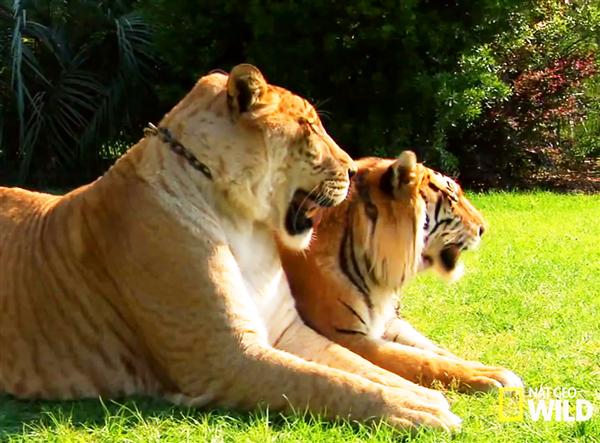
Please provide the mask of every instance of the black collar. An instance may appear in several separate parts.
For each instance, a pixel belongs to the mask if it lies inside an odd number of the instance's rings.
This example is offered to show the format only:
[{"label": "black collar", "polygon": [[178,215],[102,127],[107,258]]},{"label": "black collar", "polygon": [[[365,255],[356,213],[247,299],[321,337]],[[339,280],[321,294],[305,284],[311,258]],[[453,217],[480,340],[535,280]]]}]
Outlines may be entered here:
[{"label": "black collar", "polygon": [[176,139],[172,135],[168,129],[163,127],[157,127],[150,122],[144,130],[144,136],[158,136],[161,141],[169,145],[170,149],[177,154],[183,156],[193,168],[204,174],[207,178],[211,180],[213,179],[212,174],[207,165],[201,162],[186,148]]}]

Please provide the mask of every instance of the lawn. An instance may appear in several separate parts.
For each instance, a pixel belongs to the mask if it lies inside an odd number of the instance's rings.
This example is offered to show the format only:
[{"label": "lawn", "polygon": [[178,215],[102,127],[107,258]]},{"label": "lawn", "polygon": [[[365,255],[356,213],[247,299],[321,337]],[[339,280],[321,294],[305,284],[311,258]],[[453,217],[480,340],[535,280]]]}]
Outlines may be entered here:
[{"label": "lawn", "polygon": [[[545,193],[517,194],[496,193],[472,197],[491,225],[478,251],[465,254],[466,275],[460,282],[447,286],[432,275],[422,275],[407,287],[403,295],[403,314],[418,328],[459,355],[492,364],[504,365],[522,376],[528,386],[577,388],[577,397],[593,402],[595,410],[591,420],[578,423],[534,421],[526,417],[524,422],[507,423],[498,421],[498,394],[468,395],[449,393],[453,411],[464,419],[463,431],[453,437],[428,430],[416,436],[414,441],[433,442],[445,441],[502,442],[600,441],[600,196],[560,195]],[[327,423],[313,417],[283,416],[265,410],[247,414],[218,411],[206,412],[176,408],[159,401],[140,399],[69,402],[23,402],[0,396],[0,441],[127,441],[138,442],[163,441],[274,441],[323,442],[356,441],[385,442],[411,438],[386,426],[363,426],[347,422]]]}]

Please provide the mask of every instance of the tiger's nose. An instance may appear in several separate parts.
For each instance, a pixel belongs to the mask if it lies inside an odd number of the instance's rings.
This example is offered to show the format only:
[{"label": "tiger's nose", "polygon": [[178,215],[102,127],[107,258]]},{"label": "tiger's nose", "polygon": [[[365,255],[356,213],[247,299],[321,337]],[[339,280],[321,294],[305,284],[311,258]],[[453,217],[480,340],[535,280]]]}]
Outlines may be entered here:
[{"label": "tiger's nose", "polygon": [[348,171],[348,175],[349,179],[352,179],[353,175],[354,177],[357,171],[355,170],[357,169],[352,168],[349,168]]},{"label": "tiger's nose", "polygon": [[482,224],[480,227],[479,225],[478,234],[480,238],[484,233],[485,231],[485,228]]}]

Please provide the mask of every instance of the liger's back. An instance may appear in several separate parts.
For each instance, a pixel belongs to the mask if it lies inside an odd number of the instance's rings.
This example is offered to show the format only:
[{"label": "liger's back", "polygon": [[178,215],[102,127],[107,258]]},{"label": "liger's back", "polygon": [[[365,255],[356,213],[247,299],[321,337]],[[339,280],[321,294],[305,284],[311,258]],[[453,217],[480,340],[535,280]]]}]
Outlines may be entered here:
[{"label": "liger's back", "polygon": [[111,279],[106,275],[101,275],[104,268],[97,263],[98,257],[93,251],[82,251],[80,239],[90,235],[82,216],[82,196],[86,191],[85,187],[61,197],[13,188],[0,188],[0,390],[23,398],[46,398],[61,399],[89,397],[105,394],[110,396],[152,391],[154,384],[153,376],[147,370],[140,348],[119,307],[104,296]]}]

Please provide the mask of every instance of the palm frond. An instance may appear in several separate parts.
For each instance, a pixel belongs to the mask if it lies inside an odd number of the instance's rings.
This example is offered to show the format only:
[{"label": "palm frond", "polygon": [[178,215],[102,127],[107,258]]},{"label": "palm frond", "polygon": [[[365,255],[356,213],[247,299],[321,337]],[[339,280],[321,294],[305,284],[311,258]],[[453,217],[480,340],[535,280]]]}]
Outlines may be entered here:
[{"label": "palm frond", "polygon": [[11,42],[11,85],[14,91],[19,124],[19,144],[22,148],[24,140],[25,128],[24,122],[26,86],[23,80],[22,70],[23,48],[22,28],[26,19],[25,11],[21,10],[21,2],[18,0],[13,1],[13,15],[14,19],[13,28],[13,32]]},{"label": "palm frond", "polygon": [[118,132],[118,125],[115,124],[113,117],[114,113],[118,108],[125,94],[126,82],[122,75],[118,73],[104,90],[99,99],[99,104],[96,111],[90,119],[86,129],[83,133],[80,139],[80,160],[84,163],[89,163],[94,152],[94,143],[99,137],[99,133],[105,133],[109,138]]},{"label": "palm frond", "polygon": [[21,156],[19,166],[18,179],[18,183],[24,183],[29,173],[30,168],[34,152],[34,147],[37,143],[43,124],[43,114],[42,110],[45,97],[45,93],[41,92],[35,95],[31,100],[32,106],[32,112],[25,126],[26,130],[24,138],[20,145],[21,149]]},{"label": "palm frond", "polygon": [[153,57],[151,53],[152,43],[152,33],[150,27],[139,14],[134,13],[130,13],[115,19],[115,26],[118,43],[122,70],[143,80],[147,80],[147,75],[151,70],[149,65],[146,61],[152,61]]},{"label": "palm frond", "polygon": [[[6,58],[8,67],[3,73],[0,67],[0,94],[7,97],[11,110],[7,111],[4,100],[0,109],[0,118],[4,119],[7,112],[14,125],[0,124],[0,143],[7,127],[14,127],[13,140],[19,139],[11,148],[19,162],[19,181],[26,181],[32,167],[41,168],[48,164],[63,166],[65,170],[90,166],[99,156],[99,150],[106,140],[119,137],[125,127],[131,124],[130,116],[138,110],[135,104],[138,98],[130,99],[128,94],[144,85],[148,85],[153,74],[152,35],[151,28],[138,13],[123,13],[127,8],[117,0],[97,2],[85,0],[70,1],[68,9],[61,4],[34,1],[14,0],[10,9],[0,5],[0,23],[8,25],[0,27],[0,43],[7,41],[6,51],[0,50],[0,61]],[[118,63],[106,63],[106,54],[115,54]],[[89,28],[78,25],[77,20],[83,20]]]}]

